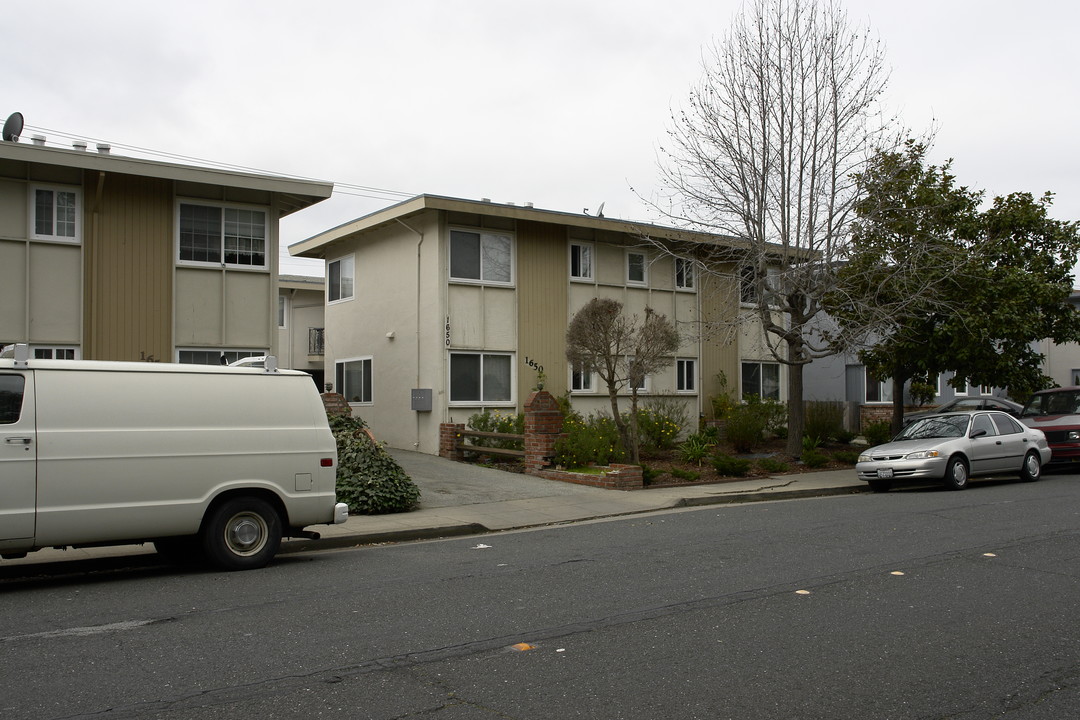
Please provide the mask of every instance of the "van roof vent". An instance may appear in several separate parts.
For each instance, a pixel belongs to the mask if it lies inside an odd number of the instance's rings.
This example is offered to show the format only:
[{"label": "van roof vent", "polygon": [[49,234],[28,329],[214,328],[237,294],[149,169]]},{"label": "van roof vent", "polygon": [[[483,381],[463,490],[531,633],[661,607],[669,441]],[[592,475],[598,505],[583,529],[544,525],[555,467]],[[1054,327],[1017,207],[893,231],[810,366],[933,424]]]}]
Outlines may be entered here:
[{"label": "van roof vent", "polygon": [[23,368],[28,367],[29,353],[29,344],[16,344],[14,351],[14,366],[16,367]]},{"label": "van roof vent", "polygon": [[278,369],[277,360],[276,356],[268,355],[265,359],[265,365],[264,365],[266,373],[277,373]]}]

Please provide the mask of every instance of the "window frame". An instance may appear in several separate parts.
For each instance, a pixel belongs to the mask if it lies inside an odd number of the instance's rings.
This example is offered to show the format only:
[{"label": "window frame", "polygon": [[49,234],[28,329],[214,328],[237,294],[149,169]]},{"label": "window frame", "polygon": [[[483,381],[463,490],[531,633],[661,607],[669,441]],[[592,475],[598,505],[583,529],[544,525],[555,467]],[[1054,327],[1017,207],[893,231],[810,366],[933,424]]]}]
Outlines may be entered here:
[{"label": "window frame", "polygon": [[[512,352],[477,350],[450,350],[447,357],[447,402],[450,407],[478,407],[483,406],[496,407],[516,406],[516,365],[515,361],[516,353]],[[480,360],[478,386],[480,396],[476,399],[454,399],[454,388],[453,359],[457,356],[478,356]],[[485,360],[489,357],[507,357],[509,370],[508,387],[509,398],[505,400],[486,400],[484,388]]]},{"label": "window frame", "polygon": [[[269,210],[266,206],[226,202],[217,202],[186,198],[177,198],[175,205],[175,241],[176,245],[175,258],[177,265],[192,267],[203,267],[264,272],[270,269],[272,246],[272,231]],[[183,206],[216,208],[221,211],[221,224],[219,230],[219,260],[202,260],[184,259],[182,255],[181,238],[182,210]],[[228,262],[227,235],[225,231],[228,221],[227,214],[229,210],[258,213],[262,215],[263,238],[262,263],[258,265]]]},{"label": "window frame", "polygon": [[[594,243],[578,241],[570,241],[568,249],[568,270],[571,281],[584,282],[595,282],[595,262],[596,256]],[[575,275],[574,270],[575,250],[586,251],[588,255],[588,274]],[[579,268],[582,263],[578,260]]]},{"label": "window frame", "polygon": [[[211,347],[186,346],[176,348],[175,355],[175,362],[185,364],[218,366],[226,366],[232,362],[249,357],[256,357],[268,355],[270,350],[263,348]],[[217,353],[219,357],[219,363],[200,363],[182,359],[182,353]],[[220,361],[220,355],[225,355],[227,362],[222,365]]]},{"label": "window frame", "polygon": [[[355,252],[326,261],[326,289],[325,293],[327,305],[331,305],[346,302],[353,300],[356,294],[356,271]],[[349,278],[351,282],[348,295],[344,295],[341,289],[341,282],[342,274],[339,269],[337,288],[339,296],[335,299],[331,299],[331,294],[334,287],[331,280],[332,275],[331,266],[337,263],[342,263],[348,261],[350,269]]]},{"label": "window frame", "polygon": [[[344,397],[348,404],[355,405],[370,406],[374,404],[374,371],[373,356],[369,355],[335,360],[334,379],[336,392]],[[345,368],[349,364],[360,364],[362,368],[366,365],[367,388],[363,386],[363,379],[364,371],[361,370],[361,387],[358,400],[351,400],[344,386]]]},{"label": "window frame", "polygon": [[[745,386],[746,382],[746,366],[750,365],[754,365],[758,366],[758,389],[756,395],[762,400],[771,399],[778,401],[782,399],[782,380],[780,363],[757,360],[740,360],[740,398],[750,394],[755,394],[746,392]],[[776,389],[775,398],[771,395],[767,396],[764,393],[764,375],[763,370],[765,366],[776,369]]]},{"label": "window frame", "polygon": [[[882,381],[876,381],[871,378],[867,367],[863,365],[864,375],[864,404],[869,404],[884,405],[893,403],[892,378],[887,378]],[[877,399],[872,399],[870,389],[873,384],[877,389]]]},{"label": "window frame", "polygon": [[[696,394],[697,390],[696,376],[697,368],[697,358],[676,358],[676,392],[681,393]],[[686,381],[690,381],[688,388]]]},{"label": "window frame", "polygon": [[[624,255],[624,277],[626,286],[641,287],[647,287],[649,278],[649,263],[647,251],[643,249],[636,249],[626,248]],[[640,255],[642,259],[641,262],[642,270],[641,268],[642,280],[633,280],[631,277],[631,256]]]},{"label": "window frame", "polygon": [[[676,290],[683,291],[694,291],[696,280],[696,263],[692,260],[679,257],[674,257],[674,285]],[[680,283],[680,273],[682,277],[682,281]]]},{"label": "window frame", "polygon": [[[29,185],[28,198],[28,237],[32,240],[73,245],[82,245],[82,188],[78,186],[42,183],[34,183]],[[56,192],[72,193],[74,197],[74,236],[56,234]],[[37,195],[39,191],[53,192],[52,214],[52,233],[39,233],[37,229]]]},{"label": "window frame", "polygon": [[[739,290],[740,306],[756,306],[758,302],[756,287],[753,282],[755,273],[754,267],[749,265],[739,267]],[[780,268],[775,266],[766,266],[765,286],[770,290],[775,291],[777,284],[776,279],[780,277]],[[773,303],[770,307],[777,307]]]},{"label": "window frame", "polygon": [[288,328],[288,321],[289,297],[283,293],[278,293],[278,299],[279,299],[277,311],[277,328],[283,330]]},{"label": "window frame", "polygon": [[[578,394],[593,394],[597,393],[596,384],[597,377],[595,371],[588,370],[582,365],[567,364],[570,377],[568,385],[571,393]],[[578,378],[587,380],[588,386],[580,386],[584,384],[578,382]]]},{"label": "window frame", "polygon": [[[447,252],[447,276],[450,282],[468,284],[504,287],[514,287],[516,279],[516,238],[514,232],[487,228],[476,228],[453,226],[448,229]],[[454,233],[464,233],[477,235],[479,243],[478,249],[479,255],[478,260],[479,278],[460,277],[453,274]],[[485,273],[483,244],[485,235],[506,239],[508,248],[508,260],[509,280],[494,280],[484,278]]]},{"label": "window frame", "polygon": [[[77,360],[81,359],[81,353],[79,345],[30,345],[31,358],[39,360]],[[65,354],[70,353],[71,357],[55,357],[59,351]],[[47,351],[49,354],[48,358],[38,354],[44,351]]]}]

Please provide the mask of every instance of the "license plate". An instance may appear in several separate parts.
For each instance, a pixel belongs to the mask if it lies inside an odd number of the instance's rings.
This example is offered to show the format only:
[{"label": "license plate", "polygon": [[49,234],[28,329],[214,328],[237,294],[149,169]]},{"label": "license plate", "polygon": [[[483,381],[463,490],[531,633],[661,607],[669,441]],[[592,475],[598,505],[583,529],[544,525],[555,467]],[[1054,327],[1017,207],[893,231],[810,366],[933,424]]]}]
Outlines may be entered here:
[{"label": "license plate", "polygon": [[893,468],[881,468],[877,470],[877,477],[880,479],[893,479]]}]

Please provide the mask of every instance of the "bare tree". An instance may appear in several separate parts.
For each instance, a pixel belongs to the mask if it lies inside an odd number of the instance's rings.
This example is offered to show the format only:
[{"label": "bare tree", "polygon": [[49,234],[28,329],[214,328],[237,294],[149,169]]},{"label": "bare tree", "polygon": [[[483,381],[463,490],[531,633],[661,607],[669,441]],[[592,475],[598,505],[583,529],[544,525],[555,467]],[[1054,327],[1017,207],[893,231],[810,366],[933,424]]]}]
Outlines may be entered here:
[{"label": "bare tree", "polygon": [[[680,342],[678,333],[667,318],[647,307],[640,328],[636,316],[628,318],[622,312],[623,304],[611,299],[594,298],[573,316],[568,327],[566,357],[573,367],[596,373],[607,388],[614,421],[631,462],[638,463],[640,446],[637,420],[638,394],[647,376],[671,364]],[[629,388],[631,404],[628,422],[619,412],[618,393]]]},{"label": "bare tree", "polygon": [[874,151],[895,146],[891,121],[879,111],[879,100],[888,80],[882,46],[865,29],[851,27],[844,11],[833,0],[754,0],[734,22],[724,38],[707,51],[701,83],[691,92],[687,109],[673,114],[668,144],[662,148],[661,175],[668,192],[657,209],[681,226],[733,236],[728,247],[698,247],[696,258],[703,273],[718,274],[728,285],[737,284],[746,311],[726,318],[703,318],[703,331],[734,338],[741,324],[752,322],[760,326],[769,355],[788,368],[788,452],[799,455],[804,425],[802,368],[814,359],[841,352],[856,342],[855,334],[843,338],[836,327],[819,323],[823,299],[834,286],[835,273],[846,257],[857,187],[854,177]]}]

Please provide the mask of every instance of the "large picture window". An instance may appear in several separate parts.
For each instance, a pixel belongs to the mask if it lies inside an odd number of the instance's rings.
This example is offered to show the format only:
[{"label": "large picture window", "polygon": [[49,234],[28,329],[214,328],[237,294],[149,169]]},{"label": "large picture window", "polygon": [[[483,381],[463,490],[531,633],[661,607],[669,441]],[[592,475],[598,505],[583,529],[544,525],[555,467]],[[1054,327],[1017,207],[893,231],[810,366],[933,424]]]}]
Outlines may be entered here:
[{"label": "large picture window", "polygon": [[476,353],[455,352],[450,354],[450,403],[507,403],[512,401],[512,356],[508,354]]},{"label": "large picture window", "polygon": [[246,208],[185,203],[179,203],[179,258],[181,262],[220,264],[233,267],[266,268],[267,262],[266,213],[261,210]]},{"label": "large picture window", "polygon": [[450,234],[450,278],[457,280],[465,280],[499,284],[511,284],[513,279],[512,266],[512,239],[509,235],[485,231],[452,230]]},{"label": "large picture window", "polygon": [[352,299],[354,292],[354,278],[355,272],[353,255],[327,262],[327,299],[329,303]]},{"label": "large picture window", "polygon": [[30,236],[34,239],[76,243],[81,241],[81,225],[79,216],[80,206],[80,193],[78,189],[46,186],[36,186],[31,188],[30,199],[31,204],[30,213],[32,226]]},{"label": "large picture window", "polygon": [[373,402],[372,358],[368,357],[336,362],[336,386],[339,393],[350,403],[358,403],[369,404]]},{"label": "large picture window", "polygon": [[754,362],[743,362],[741,366],[742,370],[742,381],[741,385],[742,395],[755,395],[763,399],[780,400],[780,369],[778,363]]}]

